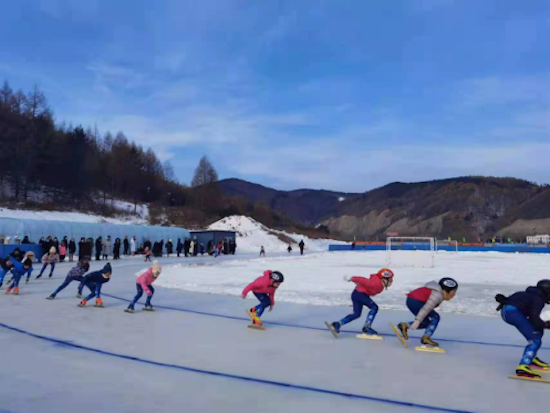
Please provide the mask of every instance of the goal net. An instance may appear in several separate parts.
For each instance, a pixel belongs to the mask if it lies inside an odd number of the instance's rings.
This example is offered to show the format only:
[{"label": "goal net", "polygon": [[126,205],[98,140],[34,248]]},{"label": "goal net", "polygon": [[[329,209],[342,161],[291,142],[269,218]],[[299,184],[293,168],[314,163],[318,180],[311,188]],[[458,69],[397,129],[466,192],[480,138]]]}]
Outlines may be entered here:
[{"label": "goal net", "polygon": [[433,237],[388,237],[386,242],[387,252],[387,258],[386,260],[388,267],[405,267],[428,268],[433,268],[435,264],[435,250],[434,252],[435,243]]},{"label": "goal net", "polygon": [[454,240],[447,241],[445,240],[441,241],[437,240],[436,243],[435,248],[436,252],[440,251],[440,250],[444,251],[453,252],[458,252],[458,241]]}]

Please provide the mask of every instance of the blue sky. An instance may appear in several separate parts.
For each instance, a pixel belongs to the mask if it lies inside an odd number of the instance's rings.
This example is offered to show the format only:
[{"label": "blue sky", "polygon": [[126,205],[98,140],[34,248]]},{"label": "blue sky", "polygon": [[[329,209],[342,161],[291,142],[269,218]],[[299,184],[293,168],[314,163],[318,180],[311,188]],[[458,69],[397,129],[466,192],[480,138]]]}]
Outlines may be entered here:
[{"label": "blue sky", "polygon": [[155,150],[163,160],[171,161],[180,182],[189,183],[200,156],[208,154],[222,178],[236,177],[281,189],[316,188],[361,192],[395,181],[419,181],[466,175],[514,176],[541,183],[550,183],[547,164],[550,154],[550,5],[548,1],[486,0],[335,1],[207,0],[195,1],[95,0],[21,0],[2,3],[3,23],[0,27],[0,80],[7,79],[13,87],[27,90],[36,83],[46,92],[57,121],[98,127],[101,132],[123,130],[129,138]]}]

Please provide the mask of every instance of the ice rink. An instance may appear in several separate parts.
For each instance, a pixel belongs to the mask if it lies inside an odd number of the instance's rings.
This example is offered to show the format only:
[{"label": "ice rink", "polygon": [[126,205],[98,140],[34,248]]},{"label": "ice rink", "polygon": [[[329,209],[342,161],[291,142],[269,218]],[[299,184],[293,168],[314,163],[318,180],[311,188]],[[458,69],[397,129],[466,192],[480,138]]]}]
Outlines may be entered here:
[{"label": "ice rink", "polygon": [[[434,337],[448,354],[421,353],[414,350],[420,333],[415,333],[406,350],[393,334],[388,324],[412,319],[408,312],[401,310],[381,310],[373,326],[384,336],[384,341],[365,341],[354,338],[364,322],[363,318],[350,324],[337,341],[325,327],[323,321],[340,319],[351,311],[348,306],[302,304],[279,300],[273,312],[263,314],[266,331],[249,330],[245,310],[255,302],[230,295],[210,294],[178,288],[163,288],[159,281],[153,301],[157,311],[128,314],[123,311],[135,293],[135,274],[146,265],[139,259],[128,259],[112,263],[114,269],[112,279],[103,289],[104,308],[77,308],[76,283],[61,292],[54,301],[44,300],[62,281],[70,268],[68,263],[59,265],[52,279],[33,280],[27,285],[22,283],[20,296],[0,295],[0,344],[4,350],[0,411],[5,412],[242,412],[355,412],[376,411],[509,412],[546,409],[549,385],[510,380],[526,343],[519,333],[498,318],[445,313]],[[377,260],[371,253],[328,253],[320,257],[313,255],[300,258],[277,257],[259,260],[244,256],[218,259],[214,265],[212,258],[162,259],[161,265],[183,264],[176,269],[182,279],[188,277],[197,285],[211,281],[202,269],[211,268],[221,277],[233,277],[235,266],[244,261],[250,274],[236,288],[243,288],[258,275],[257,270],[270,268],[283,259],[288,261],[282,270],[288,279],[282,287],[292,291],[291,281],[307,271],[307,261],[312,267],[325,260],[358,271],[356,258]],[[538,256],[522,255],[520,259],[539,267],[535,276],[542,278],[547,268]],[[550,344],[543,343],[540,359],[550,360]],[[335,287],[335,294],[351,294],[353,285]],[[440,278],[442,268],[435,267],[424,278]],[[489,256],[485,259],[495,263],[513,258]],[[530,277],[516,283],[517,290],[527,287]],[[460,290],[456,300],[466,299],[469,289]],[[99,270],[105,262],[92,262],[92,270]],[[505,293],[515,290],[509,282],[504,282]],[[165,275],[175,276],[167,267]]]}]

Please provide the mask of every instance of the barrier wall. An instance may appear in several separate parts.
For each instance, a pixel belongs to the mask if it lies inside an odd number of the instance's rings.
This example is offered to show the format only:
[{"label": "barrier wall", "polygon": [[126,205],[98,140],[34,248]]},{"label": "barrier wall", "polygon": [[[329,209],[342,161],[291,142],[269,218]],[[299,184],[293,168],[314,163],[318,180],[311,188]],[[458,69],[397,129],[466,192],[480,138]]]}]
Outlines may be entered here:
[{"label": "barrier wall", "polygon": [[[459,243],[458,246],[458,251],[484,252],[525,253],[550,253],[550,247],[546,245],[542,246],[534,246],[527,244],[485,244],[485,246],[476,245],[472,247],[472,244],[463,245]],[[395,248],[391,250],[430,250],[426,243],[403,243],[397,244],[391,243]],[[355,251],[375,251],[386,250],[386,245],[356,245],[354,252]],[[351,245],[329,245],[329,251],[352,251],[352,246]],[[456,246],[438,246],[436,249],[446,251],[456,251]]]},{"label": "barrier wall", "polygon": [[0,245],[0,258],[4,258],[11,253],[18,247],[21,251],[29,252],[27,251],[33,251],[35,255],[35,259],[37,263],[42,257],[43,253],[42,247],[37,244],[23,244],[19,245]]}]

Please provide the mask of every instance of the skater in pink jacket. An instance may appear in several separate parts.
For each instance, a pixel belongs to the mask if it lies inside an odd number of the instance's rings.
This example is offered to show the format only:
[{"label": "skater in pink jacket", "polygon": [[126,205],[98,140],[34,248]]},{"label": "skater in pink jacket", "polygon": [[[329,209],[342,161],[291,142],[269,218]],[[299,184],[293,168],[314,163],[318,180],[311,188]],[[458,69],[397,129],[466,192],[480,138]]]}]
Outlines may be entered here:
[{"label": "skater in pink jacket", "polygon": [[136,282],[137,293],[134,299],[129,306],[124,312],[128,312],[133,313],[136,302],[141,298],[145,290],[147,297],[144,310],[153,311],[153,307],[151,304],[151,300],[153,295],[155,291],[152,285],[162,272],[162,268],[159,263],[155,260],[152,267],[148,268],[141,276],[139,276]]},{"label": "skater in pink jacket", "polygon": [[263,276],[258,278],[244,289],[242,293],[242,298],[245,299],[248,293],[252,291],[256,297],[260,301],[259,305],[251,309],[250,308],[250,313],[254,325],[263,326],[260,318],[266,308],[269,307],[271,312],[275,303],[274,297],[277,289],[284,280],[284,276],[280,272],[276,271],[266,270]]}]

